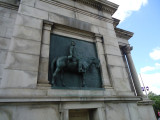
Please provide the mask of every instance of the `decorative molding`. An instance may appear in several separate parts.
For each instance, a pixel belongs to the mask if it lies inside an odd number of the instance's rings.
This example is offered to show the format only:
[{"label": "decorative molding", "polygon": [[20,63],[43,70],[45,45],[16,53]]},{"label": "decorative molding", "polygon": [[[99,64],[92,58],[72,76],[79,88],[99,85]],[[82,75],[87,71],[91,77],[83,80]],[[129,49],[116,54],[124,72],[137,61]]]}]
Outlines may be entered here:
[{"label": "decorative molding", "polygon": [[97,19],[108,22],[113,23],[113,19],[110,19],[101,15],[96,14],[91,12],[89,12],[85,10],[80,9],[70,5],[65,4],[55,0],[54,1],[52,0],[40,0],[40,1],[50,4],[63,8],[65,8],[65,9],[73,11],[87,16],[92,17],[96,19]]},{"label": "decorative molding", "polygon": [[111,15],[113,15],[117,9],[118,7],[118,5],[108,1],[100,0],[72,0],[75,1],[85,4],[94,8],[98,8],[97,9],[105,11],[111,13]]},{"label": "decorative molding", "polygon": [[0,7],[2,7],[14,10],[18,10],[19,6],[20,5],[12,4],[0,1]]},{"label": "decorative molding", "polygon": [[119,24],[120,20],[112,17],[113,21],[114,28],[117,28],[115,27]]},{"label": "decorative molding", "polygon": [[134,33],[132,32],[127,31],[119,28],[115,28],[116,35],[119,37],[124,38],[128,40],[132,37]]}]

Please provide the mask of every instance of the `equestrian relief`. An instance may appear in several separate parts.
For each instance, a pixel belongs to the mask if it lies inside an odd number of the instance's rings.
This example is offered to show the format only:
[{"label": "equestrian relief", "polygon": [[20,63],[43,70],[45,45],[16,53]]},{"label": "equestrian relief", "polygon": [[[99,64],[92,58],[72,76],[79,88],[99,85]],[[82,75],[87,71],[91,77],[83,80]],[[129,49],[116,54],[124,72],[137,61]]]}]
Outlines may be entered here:
[{"label": "equestrian relief", "polygon": [[50,83],[52,86],[52,87],[56,86],[56,77],[58,73],[61,73],[62,74],[60,78],[60,79],[62,82],[62,86],[64,87],[66,86],[63,81],[63,72],[68,71],[72,72],[72,74],[77,73],[82,76],[82,85],[80,86],[85,87],[86,87],[85,76],[86,73],[90,71],[87,71],[92,68],[93,69],[92,65],[95,65],[96,68],[99,68],[100,67],[100,63],[99,59],[98,59],[94,57],[88,57],[90,58],[83,57],[79,57],[77,54],[76,43],[73,41],[72,41],[70,46],[69,47],[69,55],[67,56],[63,56],[56,58],[52,60],[50,66],[51,70],[51,74],[52,78],[50,82]]}]

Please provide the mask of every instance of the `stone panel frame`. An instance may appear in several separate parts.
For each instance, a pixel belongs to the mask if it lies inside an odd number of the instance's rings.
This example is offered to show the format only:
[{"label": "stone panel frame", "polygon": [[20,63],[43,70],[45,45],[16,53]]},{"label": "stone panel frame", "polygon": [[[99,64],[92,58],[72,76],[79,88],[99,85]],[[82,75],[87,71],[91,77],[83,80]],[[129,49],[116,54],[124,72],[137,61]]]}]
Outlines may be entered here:
[{"label": "stone panel frame", "polygon": [[61,120],[69,120],[69,110],[78,110],[82,109],[95,110],[93,117],[93,120],[106,120],[105,109],[105,104],[102,102],[95,102],[97,103],[93,102],[86,102],[82,104],[81,102],[71,102],[73,103],[69,102],[62,102],[64,103],[60,103],[59,106],[59,111],[61,114]]},{"label": "stone panel frame", "polygon": [[100,67],[102,82],[102,88],[106,88],[111,87],[111,84],[107,68],[106,58],[105,57],[103,41],[103,37],[101,34],[97,34],[95,33],[82,30],[75,28],[69,27],[61,24],[57,24],[52,22],[46,21],[45,20],[43,25],[42,32],[42,37],[41,46],[41,50],[40,55],[41,53],[40,60],[38,78],[38,86],[46,86],[50,87],[48,79],[48,75],[49,59],[50,38],[50,35],[51,33],[63,36],[79,39],[86,41],[95,43],[97,52],[97,55],[100,61],[101,67]]}]

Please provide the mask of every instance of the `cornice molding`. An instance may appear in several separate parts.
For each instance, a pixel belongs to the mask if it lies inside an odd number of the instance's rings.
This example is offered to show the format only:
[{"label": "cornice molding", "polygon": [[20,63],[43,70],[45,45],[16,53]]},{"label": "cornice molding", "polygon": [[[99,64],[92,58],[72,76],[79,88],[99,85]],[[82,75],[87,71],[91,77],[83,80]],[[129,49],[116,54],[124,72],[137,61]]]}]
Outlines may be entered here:
[{"label": "cornice molding", "polygon": [[12,4],[0,1],[0,7],[2,7],[14,10],[18,10],[19,6],[20,5]]},{"label": "cornice molding", "polygon": [[119,37],[124,38],[128,40],[132,37],[134,33],[132,32],[127,31],[119,28],[115,28],[116,35]]},{"label": "cornice molding", "polygon": [[113,21],[114,28],[119,24],[120,20],[112,17]]},{"label": "cornice molding", "polygon": [[94,13],[86,11],[87,10],[80,9],[70,5],[68,5],[56,0],[40,0],[40,1],[50,4],[63,8],[67,9],[68,10],[74,11],[81,14],[91,17],[93,17],[93,18],[101,20],[107,22],[113,23],[113,19],[110,19],[108,18]]},{"label": "cornice molding", "polygon": [[98,9],[101,10],[108,12],[112,15],[114,14],[118,7],[118,5],[108,1],[100,0],[74,0],[72,1],[76,1],[87,5]]}]

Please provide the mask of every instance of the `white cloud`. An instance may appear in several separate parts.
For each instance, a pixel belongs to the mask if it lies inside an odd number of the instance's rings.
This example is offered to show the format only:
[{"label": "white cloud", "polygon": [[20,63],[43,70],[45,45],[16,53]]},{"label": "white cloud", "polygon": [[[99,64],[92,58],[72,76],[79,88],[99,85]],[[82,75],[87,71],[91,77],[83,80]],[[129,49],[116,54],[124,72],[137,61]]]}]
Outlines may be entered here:
[{"label": "white cloud", "polygon": [[147,66],[145,67],[140,69],[140,72],[143,73],[148,71],[152,71],[155,70],[155,67]]},{"label": "white cloud", "polygon": [[160,47],[153,49],[153,51],[149,54],[152,59],[155,60],[160,60]]},{"label": "white cloud", "polygon": [[121,21],[125,20],[126,17],[130,16],[133,11],[138,11],[140,8],[148,3],[148,0],[108,0],[119,5],[119,7],[117,11],[113,16],[114,17],[121,20]]},{"label": "white cloud", "polygon": [[[160,95],[160,73],[155,73],[153,74],[141,74],[142,79],[144,83],[144,85],[149,87],[149,91],[151,91],[159,95]],[[143,86],[142,83],[141,79],[140,81],[141,82],[141,86]],[[139,78],[140,79],[140,76]]]}]

